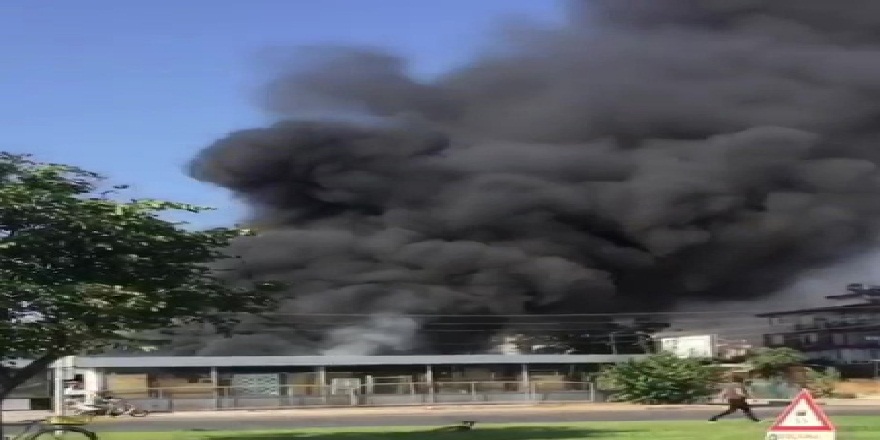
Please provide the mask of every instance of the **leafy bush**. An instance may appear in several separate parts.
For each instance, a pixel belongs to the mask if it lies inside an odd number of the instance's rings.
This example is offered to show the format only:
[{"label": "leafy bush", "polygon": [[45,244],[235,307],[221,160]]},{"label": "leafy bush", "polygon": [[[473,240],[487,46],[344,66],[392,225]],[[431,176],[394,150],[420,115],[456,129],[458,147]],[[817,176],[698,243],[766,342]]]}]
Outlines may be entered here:
[{"label": "leafy bush", "polygon": [[815,397],[833,397],[836,385],[841,381],[841,374],[837,369],[829,367],[824,370],[812,369],[808,369],[807,374],[807,387]]},{"label": "leafy bush", "polygon": [[602,381],[608,384],[615,392],[614,399],[636,403],[651,404],[666,404],[693,403],[712,395],[717,372],[716,368],[704,359],[680,358],[668,353],[661,353],[639,360],[632,360],[612,366],[603,371]]}]

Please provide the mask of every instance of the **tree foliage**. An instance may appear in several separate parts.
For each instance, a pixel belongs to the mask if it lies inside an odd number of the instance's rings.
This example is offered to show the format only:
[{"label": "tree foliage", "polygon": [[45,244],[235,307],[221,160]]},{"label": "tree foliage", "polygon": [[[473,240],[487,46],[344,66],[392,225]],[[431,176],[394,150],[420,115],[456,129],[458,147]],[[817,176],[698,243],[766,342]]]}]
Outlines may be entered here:
[{"label": "tree foliage", "polygon": [[601,380],[610,385],[615,391],[615,398],[619,400],[647,404],[674,404],[695,402],[707,397],[713,393],[717,377],[717,369],[710,363],[703,359],[689,358],[680,358],[670,353],[660,353],[638,360],[632,360],[609,367],[602,373]]},{"label": "tree foliage", "polygon": [[516,345],[522,352],[537,354],[645,354],[654,352],[653,334],[661,330],[670,327],[668,323],[649,321],[642,321],[625,324],[603,321],[591,322],[587,320],[582,323],[578,322],[564,325],[569,327],[576,326],[578,331],[559,330],[549,326],[536,330],[521,332],[516,339]]},{"label": "tree foliage", "polygon": [[[184,224],[167,221],[162,217],[180,211],[198,213],[206,208],[179,203],[154,200],[115,201],[108,197],[123,187],[115,187],[109,192],[100,193],[104,179],[99,175],[75,167],[34,162],[27,156],[0,153],[0,398],[60,357],[100,351],[112,346],[137,344],[131,335],[144,331],[197,323],[209,323],[221,330],[233,323],[230,312],[256,312],[269,304],[274,285],[230,286],[206,265],[212,261],[232,257],[222,253],[230,241],[245,232],[231,229],[189,230]],[[22,368],[11,368],[12,359],[32,359],[32,364]]]},{"label": "tree foliage", "polygon": [[842,378],[839,370],[833,367],[829,367],[824,369],[808,368],[806,376],[806,387],[810,390],[814,397],[826,398],[834,396],[836,387]]},{"label": "tree foliage", "polygon": [[758,375],[763,378],[770,378],[784,374],[787,368],[803,364],[806,359],[804,354],[796,350],[784,346],[779,348],[759,348],[747,357],[747,361]]}]

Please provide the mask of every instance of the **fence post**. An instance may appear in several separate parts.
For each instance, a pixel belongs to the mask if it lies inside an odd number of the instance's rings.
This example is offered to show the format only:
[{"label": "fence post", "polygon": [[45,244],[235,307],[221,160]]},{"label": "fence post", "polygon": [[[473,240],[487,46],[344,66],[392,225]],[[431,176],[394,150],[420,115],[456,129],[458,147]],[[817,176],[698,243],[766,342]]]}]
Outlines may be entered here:
[{"label": "fence post", "polygon": [[533,395],[531,391],[531,384],[529,372],[529,365],[524,362],[521,366],[521,381],[522,387],[524,391],[524,400],[533,400]]},{"label": "fence post", "polygon": [[596,391],[595,384],[592,382],[587,382],[589,386],[590,402],[595,404],[596,400]]},{"label": "fence post", "polygon": [[214,410],[220,409],[221,405],[221,394],[219,382],[219,376],[218,369],[215,365],[210,368],[210,380],[213,388],[214,402]]},{"label": "fence post", "polygon": [[323,405],[327,405],[328,403],[326,367],[324,365],[315,367],[317,376],[316,381],[319,384],[320,388],[319,388]]},{"label": "fence post", "polygon": [[160,387],[155,389],[156,393],[157,399],[162,400],[167,398],[168,402],[168,408],[169,412],[174,412],[175,408],[174,401],[173,396],[174,398],[174,393],[172,392],[169,397],[166,397],[165,389]]},{"label": "fence post", "polygon": [[476,382],[471,382],[469,383],[470,387],[470,390],[472,398],[472,401],[476,401],[478,400],[477,397]]},{"label": "fence post", "polygon": [[433,369],[432,365],[426,365],[425,376],[428,389],[427,394],[427,403],[435,403],[435,395],[433,373]]}]

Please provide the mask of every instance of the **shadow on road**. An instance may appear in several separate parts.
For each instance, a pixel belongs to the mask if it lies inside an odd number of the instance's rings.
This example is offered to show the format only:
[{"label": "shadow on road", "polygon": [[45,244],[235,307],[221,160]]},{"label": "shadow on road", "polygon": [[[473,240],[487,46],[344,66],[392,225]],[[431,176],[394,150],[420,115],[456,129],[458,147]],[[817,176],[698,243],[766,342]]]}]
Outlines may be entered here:
[{"label": "shadow on road", "polygon": [[298,432],[272,433],[226,434],[221,432],[189,433],[183,440],[337,440],[462,440],[466,439],[493,440],[551,440],[578,439],[608,436],[626,431],[596,430],[577,428],[529,426],[530,427],[477,427],[472,430],[459,431],[452,428],[446,429],[435,429],[383,432],[378,430],[333,432],[311,431]]}]

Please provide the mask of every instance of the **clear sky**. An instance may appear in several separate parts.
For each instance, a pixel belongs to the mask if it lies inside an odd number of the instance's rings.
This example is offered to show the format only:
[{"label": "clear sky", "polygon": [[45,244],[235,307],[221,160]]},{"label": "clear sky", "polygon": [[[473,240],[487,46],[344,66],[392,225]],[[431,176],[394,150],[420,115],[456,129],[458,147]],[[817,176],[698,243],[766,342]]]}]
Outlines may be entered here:
[{"label": "clear sky", "polygon": [[256,55],[268,47],[342,43],[388,47],[411,59],[418,74],[433,74],[449,68],[486,44],[500,19],[526,17],[542,20],[558,20],[560,5],[554,0],[148,0],[134,1],[104,0],[48,1],[6,0],[0,6],[0,150],[34,153],[42,160],[74,164],[109,175],[115,183],[131,183],[136,197],[154,197],[214,206],[221,210],[199,220],[200,225],[232,224],[240,213],[224,192],[193,181],[182,172],[182,166],[197,150],[230,131],[269,121],[252,103],[262,75]]}]

